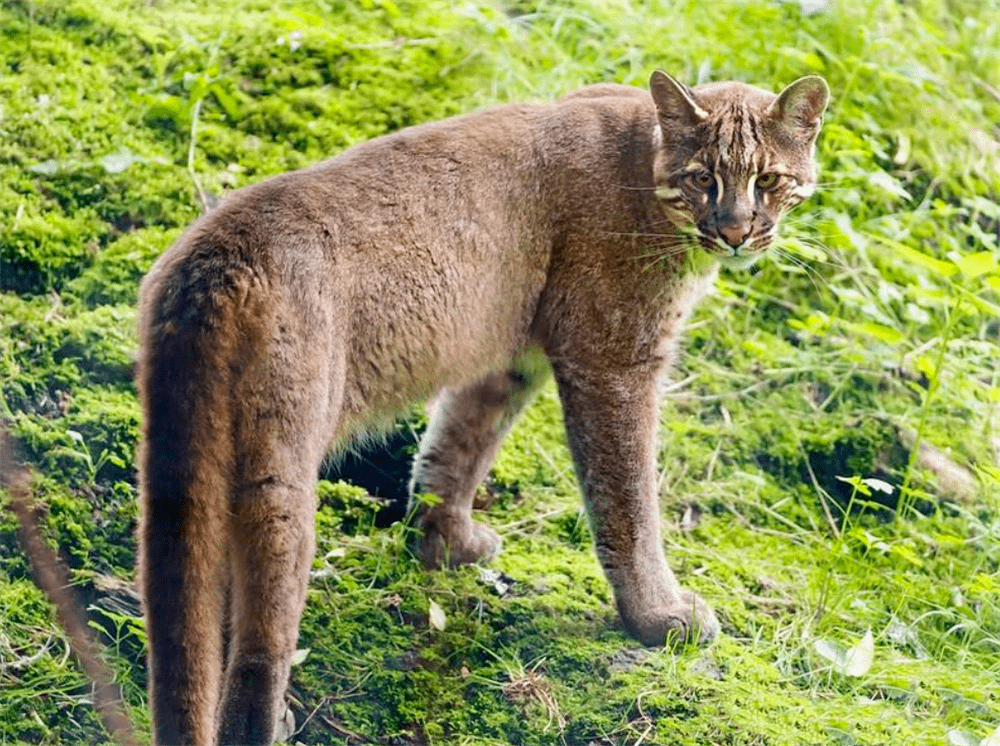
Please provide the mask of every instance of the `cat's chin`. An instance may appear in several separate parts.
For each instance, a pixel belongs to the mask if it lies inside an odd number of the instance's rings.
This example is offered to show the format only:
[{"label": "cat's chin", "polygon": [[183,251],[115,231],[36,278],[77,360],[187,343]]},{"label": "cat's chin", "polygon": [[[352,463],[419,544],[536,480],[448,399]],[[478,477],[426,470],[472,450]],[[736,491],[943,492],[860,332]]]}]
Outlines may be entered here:
[{"label": "cat's chin", "polygon": [[755,266],[763,257],[766,252],[760,251],[750,254],[742,254],[722,255],[716,254],[716,257],[722,267],[731,270],[748,270]]},{"label": "cat's chin", "polygon": [[749,242],[740,247],[735,249],[726,244],[720,238],[711,238],[702,236],[700,242],[701,253],[706,261],[732,271],[739,271],[752,269],[767,253],[768,245],[759,243],[755,248],[747,248],[754,242]]}]

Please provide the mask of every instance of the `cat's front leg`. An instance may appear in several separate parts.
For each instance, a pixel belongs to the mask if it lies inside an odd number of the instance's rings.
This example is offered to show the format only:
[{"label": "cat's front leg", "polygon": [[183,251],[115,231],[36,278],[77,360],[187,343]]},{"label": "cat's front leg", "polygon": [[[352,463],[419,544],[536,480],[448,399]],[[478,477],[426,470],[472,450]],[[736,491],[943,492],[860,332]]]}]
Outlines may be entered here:
[{"label": "cat's front leg", "polygon": [[656,367],[640,366],[598,371],[556,370],[570,444],[589,513],[597,555],[612,586],[621,618],[628,633],[646,645],[657,646],[676,640],[708,641],[719,632],[719,622],[711,609],[699,596],[681,587],[666,562],[661,540],[660,515],[656,485],[656,444],[659,416]]}]

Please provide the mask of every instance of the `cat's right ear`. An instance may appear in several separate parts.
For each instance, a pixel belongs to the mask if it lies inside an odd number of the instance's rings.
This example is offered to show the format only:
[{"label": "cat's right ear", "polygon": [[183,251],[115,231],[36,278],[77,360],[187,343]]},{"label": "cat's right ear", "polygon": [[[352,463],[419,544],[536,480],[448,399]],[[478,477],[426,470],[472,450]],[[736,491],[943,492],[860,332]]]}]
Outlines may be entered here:
[{"label": "cat's right ear", "polygon": [[694,92],[686,86],[660,70],[655,70],[650,77],[650,91],[662,126],[668,128],[681,127],[694,127],[709,117],[708,113],[697,103]]}]

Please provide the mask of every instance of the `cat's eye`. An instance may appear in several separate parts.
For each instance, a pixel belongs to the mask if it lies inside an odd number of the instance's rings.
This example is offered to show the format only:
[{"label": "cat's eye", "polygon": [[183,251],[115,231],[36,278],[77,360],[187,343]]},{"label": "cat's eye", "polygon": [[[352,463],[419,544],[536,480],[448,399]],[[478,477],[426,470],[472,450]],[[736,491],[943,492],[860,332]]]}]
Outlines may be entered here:
[{"label": "cat's eye", "polygon": [[766,191],[774,189],[780,183],[780,175],[772,172],[759,175],[755,181],[755,185],[761,190]]},{"label": "cat's eye", "polygon": [[715,184],[715,178],[712,172],[708,171],[707,168],[693,173],[690,178],[692,185],[701,190],[706,190]]}]

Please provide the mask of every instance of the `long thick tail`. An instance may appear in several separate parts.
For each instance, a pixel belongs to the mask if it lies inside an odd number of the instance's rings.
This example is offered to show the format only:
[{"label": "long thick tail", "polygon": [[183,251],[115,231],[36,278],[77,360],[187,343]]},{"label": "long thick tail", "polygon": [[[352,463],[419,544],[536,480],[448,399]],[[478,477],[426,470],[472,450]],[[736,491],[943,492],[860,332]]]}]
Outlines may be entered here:
[{"label": "long thick tail", "polygon": [[163,272],[144,283],[138,382],[144,417],[140,462],[141,517],[139,566],[147,621],[150,704],[152,711],[154,743],[160,746],[209,746],[215,743],[217,710],[222,683],[227,589],[229,578],[227,509],[232,488],[233,454],[228,376],[232,350],[224,338],[219,307],[191,293]]}]

